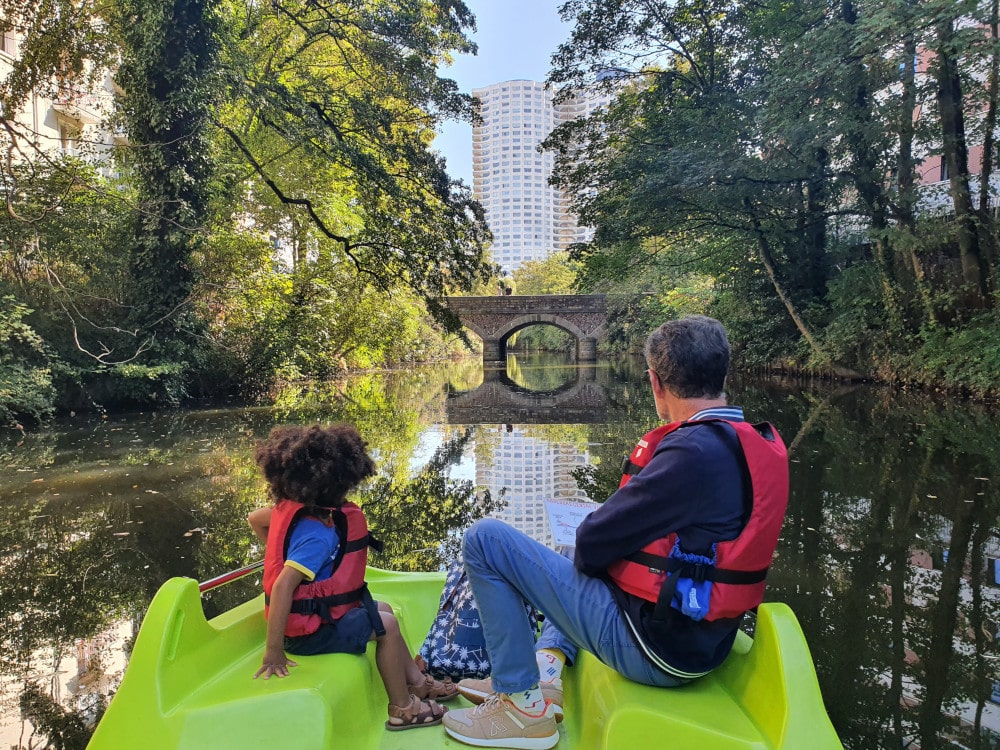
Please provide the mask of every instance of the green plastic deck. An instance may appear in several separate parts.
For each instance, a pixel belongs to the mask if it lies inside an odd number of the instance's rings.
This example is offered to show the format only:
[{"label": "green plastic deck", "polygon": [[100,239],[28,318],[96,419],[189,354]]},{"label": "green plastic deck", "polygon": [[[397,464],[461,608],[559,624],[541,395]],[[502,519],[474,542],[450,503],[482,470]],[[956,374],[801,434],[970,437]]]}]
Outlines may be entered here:
[{"label": "green plastic deck", "polygon": [[[208,622],[203,614],[196,581],[177,577],[164,583],[147,611],[121,686],[90,741],[89,750],[118,750],[141,747],[147,750],[243,750],[259,748],[290,750],[374,749],[425,750],[469,747],[447,737],[441,726],[396,732],[384,731],[387,699],[374,662],[374,645],[362,656],[339,654],[296,658],[289,678],[251,679],[261,662],[265,633],[262,595]],[[561,750],[636,750],[638,742],[656,741],[658,746],[743,750],[834,750],[842,747],[826,713],[806,641],[791,609],[781,603],[765,603],[759,607],[754,640],[742,634],[724,665],[705,678],[679,689],[652,688],[628,681],[585,652],[564,674],[566,720],[560,725]],[[369,569],[367,578],[375,596],[393,605],[410,649],[418,649],[435,615],[445,575],[436,573],[401,573]],[[469,706],[461,697],[448,707]]]}]

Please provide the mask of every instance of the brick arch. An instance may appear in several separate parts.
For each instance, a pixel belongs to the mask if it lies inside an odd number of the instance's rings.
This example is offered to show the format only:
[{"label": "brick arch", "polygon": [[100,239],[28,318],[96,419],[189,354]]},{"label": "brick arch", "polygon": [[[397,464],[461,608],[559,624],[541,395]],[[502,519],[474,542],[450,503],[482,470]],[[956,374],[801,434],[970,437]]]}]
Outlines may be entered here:
[{"label": "brick arch", "polygon": [[503,361],[506,357],[506,343],[512,334],[531,325],[542,324],[555,325],[577,339],[577,360],[585,362],[595,361],[597,341],[606,334],[606,299],[604,295],[517,295],[499,296],[461,297],[446,298],[445,303],[450,311],[458,316],[464,326],[470,329],[483,340],[483,357],[485,361]]},{"label": "brick arch", "polygon": [[512,336],[519,331],[534,325],[551,325],[564,331],[578,339],[587,338],[588,334],[571,321],[557,314],[543,313],[523,315],[509,321],[509,326],[506,332],[498,337],[505,343]]}]

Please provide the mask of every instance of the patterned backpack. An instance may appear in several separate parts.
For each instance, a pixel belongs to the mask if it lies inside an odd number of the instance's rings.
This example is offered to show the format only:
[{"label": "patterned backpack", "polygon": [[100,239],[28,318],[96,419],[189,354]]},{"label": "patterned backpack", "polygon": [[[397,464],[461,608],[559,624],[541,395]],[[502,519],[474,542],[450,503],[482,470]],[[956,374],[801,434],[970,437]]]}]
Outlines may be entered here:
[{"label": "patterned backpack", "polygon": [[[430,674],[437,679],[450,678],[454,681],[470,678],[481,679],[490,675],[491,669],[477,604],[473,596],[461,556],[449,566],[437,615],[419,652]],[[538,616],[532,606],[525,604],[532,628],[537,630]]]}]

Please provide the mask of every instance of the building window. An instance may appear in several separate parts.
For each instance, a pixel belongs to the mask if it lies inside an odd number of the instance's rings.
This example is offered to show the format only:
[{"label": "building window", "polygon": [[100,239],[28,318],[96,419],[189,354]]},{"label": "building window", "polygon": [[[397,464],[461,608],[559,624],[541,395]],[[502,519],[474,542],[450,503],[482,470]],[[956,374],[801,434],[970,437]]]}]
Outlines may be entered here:
[{"label": "building window", "polygon": [[79,124],[66,121],[60,120],[59,125],[59,129],[60,147],[63,154],[68,156],[72,156],[78,154],[78,143],[80,135],[80,129]]},{"label": "building window", "polygon": [[10,56],[15,56],[16,52],[16,39],[12,30],[6,21],[0,19],[0,52]]}]

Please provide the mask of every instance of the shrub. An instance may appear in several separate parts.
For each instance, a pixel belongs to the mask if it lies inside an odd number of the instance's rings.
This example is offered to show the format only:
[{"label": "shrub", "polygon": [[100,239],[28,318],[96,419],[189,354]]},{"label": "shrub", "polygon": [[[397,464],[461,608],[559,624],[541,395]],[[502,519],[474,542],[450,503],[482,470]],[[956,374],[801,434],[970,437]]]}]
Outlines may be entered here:
[{"label": "shrub", "polygon": [[0,297],[0,425],[13,426],[20,421],[42,422],[53,414],[56,393],[52,381],[52,369],[54,357],[37,334],[24,320],[32,311],[18,302],[11,296]]}]

